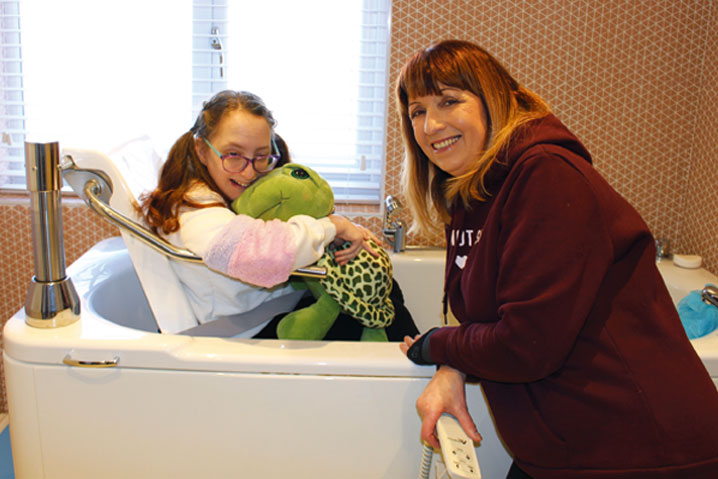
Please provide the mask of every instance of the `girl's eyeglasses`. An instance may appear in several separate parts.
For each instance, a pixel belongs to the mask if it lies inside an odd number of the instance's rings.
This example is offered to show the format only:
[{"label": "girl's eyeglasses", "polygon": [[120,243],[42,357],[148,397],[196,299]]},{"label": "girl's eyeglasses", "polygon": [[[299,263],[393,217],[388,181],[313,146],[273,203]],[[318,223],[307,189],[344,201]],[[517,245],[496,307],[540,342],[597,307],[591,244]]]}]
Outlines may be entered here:
[{"label": "girl's eyeglasses", "polygon": [[259,173],[265,173],[271,171],[277,164],[281,156],[278,152],[274,138],[272,140],[272,151],[277,152],[269,155],[262,155],[252,158],[248,158],[242,155],[235,153],[229,153],[223,156],[206,138],[202,138],[205,142],[221,160],[223,169],[230,173],[241,173],[250,163],[255,171]]}]

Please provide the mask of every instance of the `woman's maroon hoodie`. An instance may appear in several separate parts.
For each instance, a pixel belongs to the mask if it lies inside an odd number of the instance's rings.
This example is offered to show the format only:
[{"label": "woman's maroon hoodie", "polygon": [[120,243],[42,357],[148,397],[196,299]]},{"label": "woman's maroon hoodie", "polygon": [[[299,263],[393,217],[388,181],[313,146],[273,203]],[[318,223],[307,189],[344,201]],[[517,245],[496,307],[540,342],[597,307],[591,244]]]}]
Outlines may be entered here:
[{"label": "woman's maroon hoodie", "polygon": [[556,117],[552,115],[530,123],[511,143],[504,167],[494,168],[491,199],[464,207],[459,201],[452,211],[453,221],[447,229],[446,292],[452,312],[462,325],[438,329],[430,338],[430,355],[435,362],[452,366],[481,381],[501,435],[521,468],[534,477],[569,478],[718,478],[718,392],[686,336],[672,301],[655,265],[654,239],[639,214],[592,168],[590,154]]}]

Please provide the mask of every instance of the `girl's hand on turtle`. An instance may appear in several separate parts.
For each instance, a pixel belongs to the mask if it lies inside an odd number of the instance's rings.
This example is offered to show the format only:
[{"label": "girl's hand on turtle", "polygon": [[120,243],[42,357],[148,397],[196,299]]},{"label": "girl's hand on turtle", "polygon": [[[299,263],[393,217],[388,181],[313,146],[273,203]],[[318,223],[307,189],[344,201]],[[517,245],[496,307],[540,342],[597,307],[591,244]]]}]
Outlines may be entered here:
[{"label": "girl's hand on turtle", "polygon": [[374,257],[378,257],[379,253],[374,250],[368,242],[369,238],[374,236],[369,231],[364,228],[354,224],[344,217],[336,215],[329,215],[330,220],[332,221],[336,228],[335,245],[341,245],[347,242],[351,243],[348,247],[338,251],[335,254],[335,259],[338,264],[343,266],[356,257],[362,249],[365,249],[368,253]]},{"label": "girl's hand on turtle", "polygon": [[365,227],[357,224],[355,224],[364,234],[364,239],[368,241],[368,240],[372,239],[377,245],[381,245],[381,241],[369,230]]}]

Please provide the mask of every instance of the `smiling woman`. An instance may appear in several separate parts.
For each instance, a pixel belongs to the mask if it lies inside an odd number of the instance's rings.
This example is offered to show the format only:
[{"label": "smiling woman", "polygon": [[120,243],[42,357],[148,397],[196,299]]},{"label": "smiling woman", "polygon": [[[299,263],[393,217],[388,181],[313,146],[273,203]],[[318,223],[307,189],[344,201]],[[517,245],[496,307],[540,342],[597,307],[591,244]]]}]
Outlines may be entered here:
[{"label": "smiling woman", "polygon": [[400,349],[416,364],[439,366],[416,405],[422,420],[421,439],[438,448],[434,430],[442,413],[453,414],[473,441],[481,439],[465,403],[464,388],[467,381],[480,380],[500,433],[515,459],[507,478],[543,477],[562,478],[678,478],[718,477],[718,392],[683,330],[678,314],[655,263],[656,253],[653,237],[637,211],[593,168],[591,154],[536,94],[521,86],[496,59],[475,43],[449,39],[417,52],[405,65],[396,84],[406,150],[404,184],[412,211],[442,217],[448,238],[444,301],[461,325],[438,328],[405,340]]},{"label": "smiling woman", "polygon": [[409,113],[415,138],[420,147],[430,161],[439,168],[454,177],[469,174],[476,169],[476,153],[485,150],[487,131],[486,112],[482,100],[469,91],[440,84],[438,94],[422,96],[409,96]]}]

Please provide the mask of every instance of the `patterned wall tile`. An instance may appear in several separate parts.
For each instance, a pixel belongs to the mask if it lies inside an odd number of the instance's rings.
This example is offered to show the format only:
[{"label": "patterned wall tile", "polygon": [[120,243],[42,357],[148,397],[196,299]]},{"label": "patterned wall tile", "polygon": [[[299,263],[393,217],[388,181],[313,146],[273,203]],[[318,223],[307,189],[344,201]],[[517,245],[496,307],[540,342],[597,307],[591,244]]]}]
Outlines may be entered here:
[{"label": "patterned wall tile", "polygon": [[[703,85],[707,92],[700,97],[710,96],[715,89],[709,78],[712,63],[703,58],[707,49],[706,38],[715,43],[715,35],[709,35],[709,21],[716,22],[713,1],[691,0],[667,2],[660,0],[562,1],[548,0],[420,1],[398,0],[393,2],[390,80],[395,79],[403,63],[415,52],[438,40],[456,38],[473,41],[485,47],[505,65],[519,81],[545,98],[559,116],[590,149],[597,168],[611,184],[635,206],[656,236],[671,238],[675,250],[700,252],[706,256],[706,264],[716,265],[718,255],[707,244],[715,244],[715,230],[696,223],[682,227],[689,176],[710,163],[709,155],[700,151],[716,151],[715,144],[710,144],[710,135],[695,135],[697,112],[700,106],[697,85]],[[390,104],[388,121],[386,193],[399,194],[399,174],[402,149],[395,105]],[[694,244],[686,243],[687,238],[702,233],[710,238]],[[441,238],[411,238],[417,243],[441,244]],[[700,123],[715,136],[716,122],[706,119]],[[708,199],[706,191],[695,191],[701,198]]]},{"label": "patterned wall tile", "polygon": [[[0,280],[3,301],[0,305],[0,316],[2,325],[19,310],[23,308],[26,294],[35,271],[32,248],[31,211],[27,197],[4,199],[0,205],[0,230],[3,234],[0,238],[0,258],[3,258],[3,265],[0,269]],[[120,234],[117,229],[92,212],[79,200],[63,200],[63,228],[66,264],[70,264],[74,261],[91,246],[103,239]],[[4,377],[1,355],[0,358],[0,412],[7,412]],[[0,330],[0,341],[3,334]]]},{"label": "patterned wall tile", "polygon": [[675,192],[682,202],[680,211],[683,219],[679,235],[684,252],[701,254],[704,259],[705,267],[714,272],[718,272],[718,214],[716,214],[716,200],[718,196],[718,182],[715,177],[718,170],[718,89],[714,86],[718,85],[718,38],[715,33],[718,29],[718,8],[713,7],[708,30],[713,33],[707,36],[707,41],[703,47],[704,57],[700,59],[703,66],[702,75],[699,83],[700,89],[695,89],[699,103],[693,124],[694,132],[689,138],[694,146],[689,167],[689,178],[685,186],[685,194]]}]

